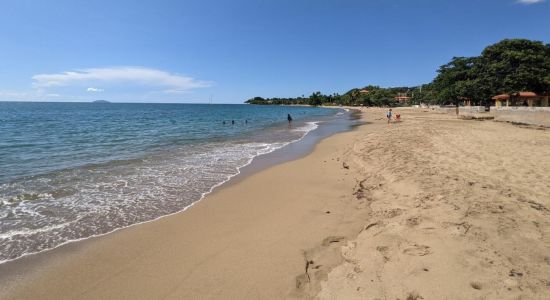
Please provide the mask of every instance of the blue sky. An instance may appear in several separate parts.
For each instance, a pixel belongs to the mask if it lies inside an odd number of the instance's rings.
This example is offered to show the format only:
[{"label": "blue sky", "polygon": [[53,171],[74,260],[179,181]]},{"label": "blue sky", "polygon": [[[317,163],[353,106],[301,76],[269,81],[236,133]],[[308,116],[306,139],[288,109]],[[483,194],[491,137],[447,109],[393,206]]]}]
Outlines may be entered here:
[{"label": "blue sky", "polygon": [[0,5],[0,100],[39,101],[87,101],[98,99],[127,102],[207,102],[211,96],[214,103],[240,103],[253,96],[276,97],[307,95],[314,91],[343,93],[352,88],[371,84],[383,86],[410,86],[429,82],[435,75],[435,70],[454,56],[477,56],[484,47],[505,38],[526,38],[550,42],[550,2],[534,0],[355,0],[325,1],[321,0],[223,1],[168,1],[164,0],[116,1],[69,1],[1,0]]}]

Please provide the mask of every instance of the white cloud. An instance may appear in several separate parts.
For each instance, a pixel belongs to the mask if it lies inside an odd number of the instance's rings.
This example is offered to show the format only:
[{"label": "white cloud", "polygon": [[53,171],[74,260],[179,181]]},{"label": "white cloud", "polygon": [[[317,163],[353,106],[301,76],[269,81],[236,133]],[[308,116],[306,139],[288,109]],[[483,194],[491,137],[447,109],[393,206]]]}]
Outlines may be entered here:
[{"label": "white cloud", "polygon": [[161,92],[168,94],[175,94],[190,93],[190,91],[186,90],[170,89],[166,89],[168,90],[164,90]]},{"label": "white cloud", "polygon": [[517,0],[517,2],[523,4],[528,5],[544,2],[544,0]]},{"label": "white cloud", "polygon": [[17,99],[26,97],[30,94],[26,92],[22,92],[4,91],[0,91],[0,97],[5,97],[7,98],[12,97]]},{"label": "white cloud", "polygon": [[62,96],[56,93],[44,93],[44,91],[40,89],[35,89],[28,91],[4,91],[0,90],[0,101],[25,101],[41,99],[46,98],[56,98]]},{"label": "white cloud", "polygon": [[[211,86],[210,82],[197,80],[191,77],[170,73],[162,70],[140,67],[111,67],[107,68],[93,68],[74,71],[69,71],[61,73],[45,74],[37,74],[32,77],[35,87],[42,88],[60,86],[66,86],[74,84],[81,84],[94,82],[121,83],[129,83],[147,86],[155,86],[174,91],[182,91]],[[93,88],[87,89],[91,93]]]},{"label": "white cloud", "polygon": [[90,87],[85,90],[88,92],[100,92],[104,91],[103,89],[99,88]]}]

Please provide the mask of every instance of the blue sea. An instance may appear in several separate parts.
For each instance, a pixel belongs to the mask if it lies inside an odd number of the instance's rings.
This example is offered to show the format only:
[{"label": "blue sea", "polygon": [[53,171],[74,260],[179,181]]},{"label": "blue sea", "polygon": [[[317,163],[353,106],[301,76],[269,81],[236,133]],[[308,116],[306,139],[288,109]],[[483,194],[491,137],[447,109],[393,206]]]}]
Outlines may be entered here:
[{"label": "blue sea", "polygon": [[[309,132],[327,124],[349,117],[345,111],[337,109],[289,106],[170,104],[74,103],[42,103],[0,102],[0,263],[53,248],[66,243],[108,233],[120,228],[151,220],[183,210],[235,175],[257,156],[269,153],[301,139]],[[290,113],[294,120],[290,127],[285,119]]]}]

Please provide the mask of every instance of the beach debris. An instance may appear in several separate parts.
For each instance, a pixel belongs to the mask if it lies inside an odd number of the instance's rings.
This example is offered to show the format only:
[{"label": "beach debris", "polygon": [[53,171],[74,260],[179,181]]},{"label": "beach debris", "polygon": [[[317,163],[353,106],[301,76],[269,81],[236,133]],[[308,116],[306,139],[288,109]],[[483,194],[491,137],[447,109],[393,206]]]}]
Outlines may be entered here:
[{"label": "beach debris", "polygon": [[371,228],[372,227],[377,226],[375,225],[379,225],[379,222],[373,222],[375,223],[371,223],[367,225],[364,227],[364,231],[365,231]]},{"label": "beach debris", "polygon": [[523,273],[515,270],[513,269],[511,270],[510,271],[509,276],[512,277],[522,277],[523,275]]},{"label": "beach debris", "polygon": [[307,277],[309,283],[311,280],[309,273],[309,267],[314,264],[314,262],[313,260],[309,260],[305,254],[304,253],[305,262],[306,260],[305,267],[305,274]]},{"label": "beach debris", "polygon": [[[528,204],[530,207],[538,211],[549,211],[549,209],[544,206],[544,205],[533,200],[529,200],[524,198],[523,196],[519,196],[517,199],[517,201]],[[510,196],[511,198],[511,193]]]},{"label": "beach debris", "polygon": [[533,201],[528,201],[529,205],[530,204],[531,208],[532,208],[539,211],[548,211],[548,209],[543,205],[537,202]]},{"label": "beach debris", "polygon": [[417,300],[424,299],[423,297],[418,294],[418,292],[414,291],[416,292],[413,292],[409,293],[406,299],[407,300]]},{"label": "beach debris", "polygon": [[329,214],[332,213],[328,210],[324,212],[327,214]]},{"label": "beach debris", "polygon": [[333,243],[337,243],[345,239],[345,237],[343,236],[330,236],[326,238],[325,238],[322,243],[323,246],[328,246]]},{"label": "beach debris", "polygon": [[342,165],[344,169],[349,169],[349,165],[345,162],[342,162]]},{"label": "beach debris", "polygon": [[309,268],[311,264],[312,266],[313,262],[312,260],[307,260],[306,258],[305,271],[306,276],[307,274],[308,282],[311,281],[309,273]]},{"label": "beach debris", "polygon": [[314,261],[309,259],[306,252],[304,250],[303,255],[305,263],[304,272],[304,273],[297,276],[296,279],[296,289],[301,290],[305,289],[305,285],[309,284],[311,281],[310,274],[309,276],[309,271],[310,265],[314,265]]}]

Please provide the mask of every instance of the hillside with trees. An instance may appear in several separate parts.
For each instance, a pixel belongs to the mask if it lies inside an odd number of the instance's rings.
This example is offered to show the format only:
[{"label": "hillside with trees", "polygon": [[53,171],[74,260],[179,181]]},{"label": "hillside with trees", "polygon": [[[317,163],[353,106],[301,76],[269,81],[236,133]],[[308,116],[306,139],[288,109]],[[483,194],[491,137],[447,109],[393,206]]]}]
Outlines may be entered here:
[{"label": "hillside with trees", "polygon": [[[467,98],[477,105],[487,105],[492,96],[500,94],[524,91],[530,91],[540,94],[550,93],[550,44],[524,39],[505,39],[484,49],[480,56],[470,57],[453,57],[450,62],[441,66],[437,71],[437,75],[432,82],[420,86],[408,87],[395,87],[385,88],[373,85],[352,89],[341,95],[336,93],[327,95],[317,92],[312,93],[309,97],[283,98],[268,98],[256,97],[248,100],[244,103],[267,105],[316,105],[373,106],[390,106],[418,104],[422,103],[431,104],[456,104]],[[396,99],[397,95],[410,97],[406,103],[399,103]]]},{"label": "hillside with trees", "polygon": [[381,88],[383,87],[369,85],[362,88],[354,88],[342,95],[337,93],[326,95],[319,92],[314,92],[308,97],[286,98],[268,98],[256,97],[245,102],[251,104],[270,105],[311,105],[315,106],[322,105],[333,105],[356,106],[362,105],[365,106],[395,106],[399,103],[395,99],[396,96],[400,94],[412,94],[417,88],[402,87],[392,88]]}]

